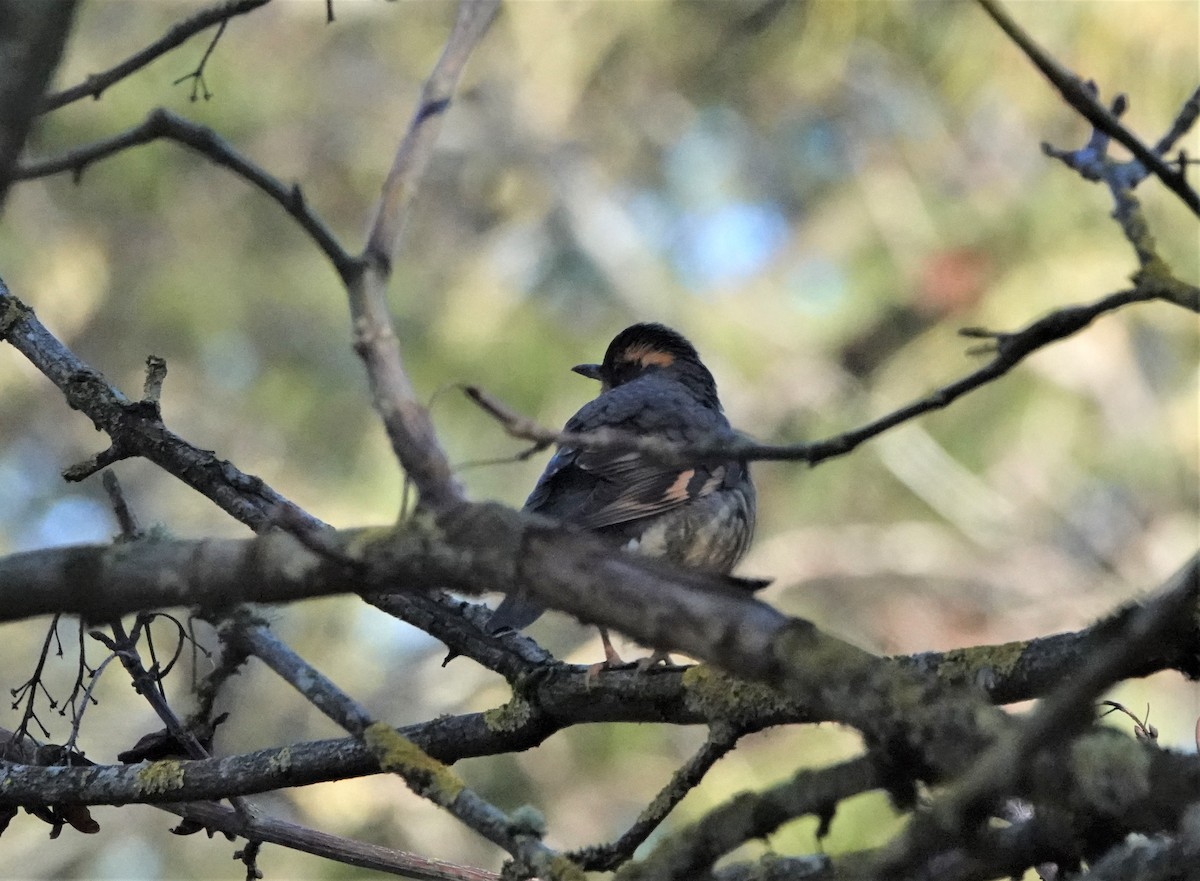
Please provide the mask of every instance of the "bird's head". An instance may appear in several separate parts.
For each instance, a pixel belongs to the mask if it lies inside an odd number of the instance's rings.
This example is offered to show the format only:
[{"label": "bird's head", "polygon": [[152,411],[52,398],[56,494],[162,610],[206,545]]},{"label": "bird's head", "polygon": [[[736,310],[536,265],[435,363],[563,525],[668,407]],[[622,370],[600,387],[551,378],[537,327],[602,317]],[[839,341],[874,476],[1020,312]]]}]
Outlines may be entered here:
[{"label": "bird's head", "polygon": [[715,403],[717,398],[715,381],[700,359],[694,346],[679,333],[663,325],[655,323],[639,323],[631,326],[620,332],[609,345],[601,364],[581,364],[572,368],[574,372],[601,382],[604,392],[653,372],[662,372],[685,383],[701,396]]}]

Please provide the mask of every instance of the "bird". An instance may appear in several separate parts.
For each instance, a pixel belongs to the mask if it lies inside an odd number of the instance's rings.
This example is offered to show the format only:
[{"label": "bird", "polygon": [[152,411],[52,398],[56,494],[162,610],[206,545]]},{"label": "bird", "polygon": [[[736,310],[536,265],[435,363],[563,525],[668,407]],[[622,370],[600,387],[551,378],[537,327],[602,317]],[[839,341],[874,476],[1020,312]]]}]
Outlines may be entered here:
[{"label": "bird", "polygon": [[[735,458],[709,460],[683,465],[667,465],[636,451],[589,449],[560,444],[522,508],[595,533],[625,551],[666,560],[678,566],[727,576],[749,547],[755,526],[757,494],[746,463]],[[566,422],[565,434],[608,428],[681,443],[739,438],[723,412],[714,378],[684,335],[659,323],[637,323],[621,331],[611,341],[600,364],[577,364],[572,371],[600,383],[600,393]],[[485,625],[490,634],[524,629],[541,616],[543,609],[528,599],[509,593]],[[602,667],[622,666],[605,629],[599,628],[606,656]],[[754,590],[767,582],[729,577],[742,586]],[[648,663],[667,657],[656,654]]]}]

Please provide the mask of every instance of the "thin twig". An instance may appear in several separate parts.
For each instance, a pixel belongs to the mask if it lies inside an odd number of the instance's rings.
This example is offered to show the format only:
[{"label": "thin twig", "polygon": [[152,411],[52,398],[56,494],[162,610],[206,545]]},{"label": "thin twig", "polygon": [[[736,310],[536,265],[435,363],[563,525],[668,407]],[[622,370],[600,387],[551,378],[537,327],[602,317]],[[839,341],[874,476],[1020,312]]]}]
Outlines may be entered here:
[{"label": "thin twig", "polygon": [[229,19],[252,11],[266,4],[271,0],[228,0],[199,12],[173,25],[165,35],[107,71],[86,77],[82,83],[44,97],[39,108],[39,113],[45,113],[87,96],[98,99],[105,89],[147,65],[157,58],[181,44],[195,34],[216,24],[225,24]]},{"label": "thin twig", "polygon": [[682,464],[715,457],[735,458],[748,461],[804,461],[811,465],[848,453],[864,442],[892,428],[931,411],[944,408],[962,396],[1006,374],[1028,356],[1046,346],[1070,336],[1088,326],[1097,317],[1134,302],[1163,298],[1159,289],[1139,290],[1120,291],[1088,305],[1061,308],[1015,332],[1003,333],[968,327],[961,334],[990,341],[983,350],[993,352],[991,361],[969,374],[861,427],[821,441],[789,445],[761,444],[743,436],[731,440],[723,436],[684,445],[667,440],[608,429],[582,433],[558,431],[546,428],[512,410],[482,389],[472,386],[463,388],[467,396],[501,424],[509,435],[544,446],[559,444],[598,450],[634,450],[669,464]]},{"label": "thin twig", "polygon": [[212,95],[207,86],[204,76],[205,69],[220,39],[224,33],[229,19],[221,21],[209,44],[203,54],[195,69],[191,72],[173,81],[172,85],[177,85],[191,78],[193,84],[190,100],[196,102],[200,89],[203,89],[203,96],[206,101],[211,99]]},{"label": "thin twig", "polygon": [[710,811],[694,825],[669,835],[640,863],[629,866],[638,870],[634,878],[701,878],[717,859],[751,839],[768,835],[785,823],[804,815],[817,815],[821,822],[820,835],[825,830],[838,803],[848,798],[880,787],[884,783],[872,757],[861,756],[830,767],[800,770],[788,780],[760,792],[742,792]]},{"label": "thin twig", "polygon": [[261,191],[278,204],[298,223],[330,261],[341,278],[346,279],[357,273],[357,262],[342,246],[334,234],[308,204],[298,184],[288,186],[242,154],[208,127],[196,124],[165,108],[156,108],[142,122],[116,135],[72,150],[60,156],[24,162],[14,170],[13,179],[30,179],[70,171],[78,178],[89,165],[134,146],[148,143],[160,138],[174,141],[195,150],[219,165],[225,167]]},{"label": "thin twig", "polygon": [[114,652],[106,656],[96,668],[90,682],[84,691],[81,706],[73,721],[69,735],[63,746],[70,753],[77,752],[76,744],[81,728],[82,719],[88,705],[97,701],[92,696],[95,688],[98,684],[103,673],[111,661],[117,659],[118,655]]},{"label": "thin twig", "polygon": [[608,844],[585,848],[570,854],[586,871],[610,871],[632,858],[634,852],[660,825],[681,800],[695,788],[715,763],[734,749],[739,739],[745,732],[727,723],[718,722],[710,726],[708,738],[697,753],[675,771],[671,780],[642,812],[631,826],[615,841]]},{"label": "thin twig", "polygon": [[232,810],[211,802],[194,802],[185,804],[164,804],[157,807],[198,823],[207,828],[282,846],[349,865],[423,881],[500,881],[500,875],[479,868],[463,866],[330,834],[270,817],[258,817],[248,822],[244,821]]},{"label": "thin twig", "polygon": [[[1140,268],[1134,279],[1138,289],[1149,292],[1157,291],[1159,297],[1200,312],[1200,294],[1195,287],[1179,280],[1159,254],[1155,240],[1134,189],[1149,174],[1138,160],[1118,161],[1108,155],[1110,136],[1099,128],[1094,128],[1087,143],[1079,150],[1062,150],[1043,142],[1042,149],[1045,154],[1058,159],[1089,181],[1104,181],[1114,201],[1113,217],[1134,249]],[[1194,123],[1200,110],[1200,89],[1198,89],[1180,111],[1170,130],[1159,142],[1165,150]],[[1125,112],[1128,102],[1122,94],[1112,100],[1111,114],[1117,119]],[[1096,92],[1095,87],[1089,83],[1089,91]]]},{"label": "thin twig", "polygon": [[[1183,104],[1172,125],[1167,132],[1154,146],[1154,152],[1159,155],[1165,155],[1184,134],[1190,130],[1200,116],[1200,87],[1198,87]],[[1179,172],[1183,173],[1184,169],[1181,167]]]},{"label": "thin twig", "polygon": [[[23,695],[26,703],[16,732],[18,738],[28,735],[28,726],[31,721],[36,723],[43,736],[49,736],[50,732],[37,716],[34,706],[38,691],[48,693],[41,679],[50,650],[51,643],[57,638],[57,629],[60,618],[60,614],[55,614],[51,621],[33,673],[27,681],[10,692],[14,699],[13,710],[17,707]],[[51,699],[51,709],[55,703]]]}]

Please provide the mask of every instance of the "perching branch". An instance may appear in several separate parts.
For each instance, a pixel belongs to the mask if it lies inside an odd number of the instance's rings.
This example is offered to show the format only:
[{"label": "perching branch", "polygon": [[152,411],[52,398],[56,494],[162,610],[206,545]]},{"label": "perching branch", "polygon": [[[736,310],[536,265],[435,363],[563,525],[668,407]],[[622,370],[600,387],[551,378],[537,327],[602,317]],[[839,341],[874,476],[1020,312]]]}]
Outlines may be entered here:
[{"label": "perching branch", "polygon": [[[458,551],[425,556],[430,537],[411,533],[409,540],[375,534],[349,543],[375,581],[401,585],[439,583],[468,591],[486,583],[507,591],[520,587],[538,600],[593,621],[617,627],[650,647],[681,650],[776,687],[815,715],[858,727],[871,744],[908,744],[910,772],[934,782],[959,772],[1010,723],[984,703],[978,690],[941,683],[855,649],[800,621],[789,620],[750,596],[733,592],[693,573],[675,573],[663,566],[612,552],[596,538],[521,522],[523,515],[497,506],[475,505],[463,522],[444,521],[443,540]],[[220,552],[221,541],[187,549],[193,571],[215,573],[223,556],[228,580],[245,580],[272,590],[287,577],[277,570],[313,572],[315,567],[337,565],[313,555],[313,563],[302,563],[302,550],[291,536],[271,535],[258,540],[254,553]],[[1175,580],[1195,588],[1197,564],[1195,560]],[[147,582],[153,574],[144,564],[127,569],[129,576]],[[30,583],[44,567],[32,566],[30,576],[17,583]],[[479,557],[461,553],[475,541]],[[327,582],[337,574],[333,569],[313,582]],[[119,560],[107,574],[122,578]],[[300,771],[299,761],[292,761],[290,774]],[[291,551],[276,544],[291,541]],[[418,529],[408,522],[399,529]]]},{"label": "perching branch", "polygon": [[[129,768],[56,769],[51,777],[39,769],[10,766],[0,771],[0,792],[17,802],[52,799],[60,790],[81,803],[205,799],[377,772],[379,763],[362,745],[351,740],[292,746],[243,756],[194,762],[173,762]],[[735,725],[746,725],[749,718],[723,702],[730,692],[701,667],[688,671],[613,672],[602,675],[594,684],[581,669],[571,673],[578,689],[574,696],[563,694],[552,679],[538,683],[538,693],[528,692],[519,706],[497,712],[440,719],[401,730],[405,736],[442,760],[523,748],[517,740],[524,737],[528,746],[541,740],[573,714],[576,721],[631,720],[637,692],[657,683],[684,685],[679,705],[684,715],[663,715],[672,704],[658,693],[644,694],[645,705],[662,721],[684,722],[694,713],[712,713],[712,720],[731,719]],[[1200,785],[1200,768],[1174,759],[1155,761],[1150,792],[1137,795],[1131,809],[1158,800],[1162,805],[1157,813],[1131,814],[1156,824],[1173,803],[1162,795],[1174,787],[1187,791],[1191,777]],[[762,822],[773,816],[783,823],[787,814],[767,805],[800,804],[791,811],[822,813],[828,809],[804,785],[775,796],[746,796],[746,805],[730,809],[750,812]],[[824,650],[808,654],[808,663],[823,666],[814,674],[814,683],[846,670],[850,659],[829,643]],[[1177,630],[1197,618],[1194,611],[1178,615],[1165,641],[1180,642],[1180,651],[1193,653],[1198,641],[1193,633]],[[887,703],[895,714],[932,712],[933,702],[914,695],[911,702]],[[951,711],[958,726],[982,719],[980,705]],[[1066,793],[1080,783],[1056,778],[1042,786],[1042,791]],[[716,823],[721,835],[712,840],[736,843],[739,825]],[[1176,584],[1195,586],[1195,563],[1175,579]],[[922,731],[963,735],[964,729],[930,724]],[[1110,630],[1095,637],[1111,645],[1120,632]],[[907,766],[904,773],[929,773],[923,763]],[[992,650],[992,658],[1011,658],[1010,652]],[[752,807],[758,797],[768,799],[756,813]],[[694,838],[680,839],[680,846],[694,848]],[[619,691],[636,681],[636,687],[622,698]],[[158,781],[163,790],[146,788],[149,781]],[[860,683],[859,689],[870,688],[870,680]],[[817,714],[808,719],[832,718]],[[835,654],[820,661],[830,649]],[[544,712],[538,704],[548,699]],[[660,877],[687,877],[675,873]],[[787,714],[785,701],[778,708]],[[889,776],[899,769],[890,765]],[[817,690],[818,702],[826,702]]]}]

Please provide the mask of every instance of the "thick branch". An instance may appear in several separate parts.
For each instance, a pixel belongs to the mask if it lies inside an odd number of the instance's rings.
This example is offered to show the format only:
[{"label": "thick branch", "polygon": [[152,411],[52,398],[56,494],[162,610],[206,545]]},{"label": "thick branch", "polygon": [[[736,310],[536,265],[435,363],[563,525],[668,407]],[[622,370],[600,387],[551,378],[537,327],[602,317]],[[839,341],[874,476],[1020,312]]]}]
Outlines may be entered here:
[{"label": "thick branch", "polygon": [[[955,840],[972,827],[1001,799],[1021,787],[1022,771],[1040,751],[1069,755],[1071,736],[1093,721],[1093,706],[1104,690],[1120,679],[1129,659],[1148,651],[1176,627],[1179,619],[1194,612],[1200,591],[1200,563],[1194,561],[1175,576],[1162,594],[1124,619],[1111,635],[1109,642],[1079,664],[1027,718],[974,761],[964,775],[904,832],[889,850],[876,872],[880,879],[905,875],[913,868],[932,859],[949,834]],[[1122,780],[1117,785],[1137,786],[1133,780]],[[1075,811],[1085,806],[1072,804]]]},{"label": "thick branch", "polygon": [[[616,627],[649,646],[682,651],[777,686],[815,715],[858,727],[870,743],[900,745],[912,752],[900,758],[909,773],[936,781],[960,771],[1010,723],[986,706],[979,691],[946,685],[873,657],[824,634],[802,621],[789,620],[755,599],[696,573],[676,572],[652,561],[615,553],[594,536],[573,533],[496,505],[473,505],[434,525],[419,517],[392,532],[347,533],[343,555],[361,562],[356,566],[308,551],[288,535],[270,535],[251,542],[168,543],[147,551],[175,556],[163,570],[129,554],[97,566],[95,548],[68,551],[75,584],[89,571],[101,570],[116,584],[127,577],[142,590],[174,580],[182,570],[194,572],[216,599],[249,585],[264,599],[297,589],[293,582],[324,590],[332,579],[361,589],[364,576],[371,585],[416,588],[433,582],[469,592],[482,583],[510,592],[519,590],[584,619]],[[38,593],[39,579],[45,579],[45,558],[26,554],[9,560],[25,563],[26,575],[5,582],[14,588],[14,599]],[[1179,576],[1194,594],[1197,562]],[[180,596],[186,595],[190,585],[180,583]]]},{"label": "thick branch", "polygon": [[37,110],[37,103],[48,84],[59,61],[72,21],[77,0],[41,0],[37,4],[25,0],[0,0],[0,70],[4,71],[0,79],[0,206],[14,177],[12,171],[23,148]]},{"label": "thick branch", "polygon": [[[652,621],[667,618],[655,638],[666,647],[683,648],[682,625],[693,617],[749,609],[770,629],[783,620],[767,607],[726,584],[630,555],[618,554],[593,537],[549,526],[539,518],[493,505],[465,507],[441,526],[418,517],[388,530],[352,530],[322,533],[334,553],[315,553],[290,534],[276,533],[251,540],[157,541],[47,549],[0,558],[0,621],[62,611],[104,621],[138,610],[181,605],[214,608],[247,601],[282,602],[341,592],[361,592],[382,608],[428,629],[434,617],[453,624],[453,638],[472,641],[468,650],[513,680],[547,664],[548,657],[521,636],[488,637],[479,626],[455,619],[459,601],[438,602],[422,594],[433,583],[473,592],[485,589],[537,591],[538,600],[649,641],[645,630]],[[1110,641],[1128,610],[1087,630],[1019,642],[926,654],[896,661],[947,681],[983,688],[996,702],[1013,702],[1041,694],[1070,666]],[[1183,616],[1178,623],[1192,628],[1130,660],[1122,676],[1138,676],[1169,668],[1200,674],[1186,646],[1197,644],[1196,617]],[[677,629],[653,600],[666,594],[693,609]],[[548,582],[560,567],[578,570],[572,585],[559,591]],[[538,565],[542,555],[557,563],[546,572]],[[696,631],[717,638],[721,630],[706,630],[696,623]]]},{"label": "thick branch", "polygon": [[[773,691],[730,680],[702,667],[681,671],[612,671],[592,680],[583,669],[562,667],[528,679],[534,690],[524,689],[510,705],[493,712],[439,720],[402,730],[404,734],[441,761],[532,747],[554,731],[573,723],[605,721],[659,721],[680,724],[722,721],[749,730],[763,725],[846,717],[846,710],[833,705],[819,707],[773,695]],[[248,756],[172,765],[172,774],[186,768],[171,799],[207,799],[377,772],[378,766],[367,751],[353,741],[337,741],[264,751]],[[57,769],[56,774],[77,775],[58,789],[45,789],[51,782],[34,769],[13,770],[4,789],[19,801],[22,793],[59,793],[57,797],[90,803],[135,801],[149,798],[141,776],[122,770],[98,772]],[[1183,629],[1162,641],[1181,643],[1180,652],[1191,652],[1193,667],[1198,643],[1194,625],[1198,618],[1194,610],[1177,622]],[[836,654],[822,662],[818,654],[808,658],[817,680],[843,671]],[[1011,650],[991,651],[997,675],[1003,675],[1013,665]],[[22,582],[3,572],[0,581],[21,595]],[[621,581],[613,581],[614,602],[622,603]],[[93,561],[80,560],[79,573],[96,569]],[[262,558],[269,564],[273,554],[240,555],[243,560]],[[1091,638],[1102,644],[1106,625],[1100,625]],[[146,571],[144,561],[134,559],[130,572]],[[298,561],[283,552],[279,561],[298,566]],[[245,569],[247,580],[258,581],[257,571]],[[587,584],[583,589],[604,592],[599,584]],[[817,642],[833,649],[834,643],[823,639]],[[284,540],[287,536],[273,536],[264,542]],[[165,571],[161,580],[171,581],[174,576]],[[458,559],[462,552],[449,552],[447,556]],[[891,712],[910,705],[901,701]],[[136,556],[139,546],[126,546]],[[197,555],[181,553],[180,560]],[[721,614],[733,615],[728,607]]]}]

